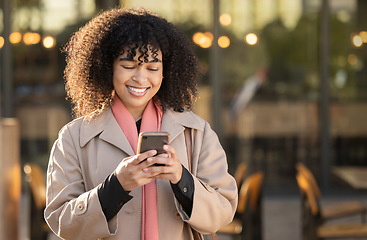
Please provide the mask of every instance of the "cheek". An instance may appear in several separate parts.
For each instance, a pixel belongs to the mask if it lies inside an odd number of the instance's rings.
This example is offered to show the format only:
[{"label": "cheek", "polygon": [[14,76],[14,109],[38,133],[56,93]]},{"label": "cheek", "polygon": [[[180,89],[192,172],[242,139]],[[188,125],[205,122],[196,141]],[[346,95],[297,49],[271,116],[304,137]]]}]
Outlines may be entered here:
[{"label": "cheek", "polygon": [[160,77],[156,79],[153,83],[154,87],[160,88],[160,87],[162,83],[162,78]]},{"label": "cheek", "polygon": [[162,83],[163,79],[163,73],[161,70],[154,78],[153,85],[154,83],[154,86],[160,87]]},{"label": "cheek", "polygon": [[114,86],[116,84],[120,84],[124,82],[127,76],[126,75],[123,71],[114,70],[112,79],[113,81]]}]

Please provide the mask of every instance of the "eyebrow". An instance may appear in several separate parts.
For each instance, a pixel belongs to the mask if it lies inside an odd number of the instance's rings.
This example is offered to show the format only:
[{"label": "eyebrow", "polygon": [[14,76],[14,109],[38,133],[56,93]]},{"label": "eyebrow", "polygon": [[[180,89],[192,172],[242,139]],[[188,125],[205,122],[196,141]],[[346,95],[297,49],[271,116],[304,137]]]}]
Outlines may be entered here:
[{"label": "eyebrow", "polygon": [[[135,62],[137,61],[133,59],[128,57],[122,57],[118,60],[121,61],[128,61]],[[157,58],[156,58],[152,60],[147,63],[162,62],[162,60]]]}]

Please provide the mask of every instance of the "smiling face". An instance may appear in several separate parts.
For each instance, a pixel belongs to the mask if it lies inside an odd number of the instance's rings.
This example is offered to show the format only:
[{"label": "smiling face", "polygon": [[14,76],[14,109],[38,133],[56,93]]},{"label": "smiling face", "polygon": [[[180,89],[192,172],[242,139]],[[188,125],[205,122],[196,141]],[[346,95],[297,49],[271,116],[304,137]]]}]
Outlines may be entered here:
[{"label": "smiling face", "polygon": [[135,120],[140,119],[147,104],[155,95],[160,88],[162,82],[163,74],[162,54],[160,50],[156,52],[148,51],[147,62],[141,62],[140,59],[144,59],[144,56],[139,59],[139,52],[132,58],[128,53],[128,51],[124,51],[125,53],[116,58],[113,63],[113,83],[114,89],[119,98],[130,113],[131,113]]}]

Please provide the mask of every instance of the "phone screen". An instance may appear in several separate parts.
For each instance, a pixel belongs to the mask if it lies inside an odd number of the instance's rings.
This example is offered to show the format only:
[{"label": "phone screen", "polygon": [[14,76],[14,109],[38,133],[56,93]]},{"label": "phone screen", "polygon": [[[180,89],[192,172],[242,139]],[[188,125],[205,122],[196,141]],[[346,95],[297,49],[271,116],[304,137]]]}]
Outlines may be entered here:
[{"label": "phone screen", "polygon": [[168,144],[169,140],[169,134],[166,132],[144,132],[139,134],[138,153],[139,154],[145,152],[149,150],[157,150],[157,155],[167,152],[163,149],[163,146]]}]

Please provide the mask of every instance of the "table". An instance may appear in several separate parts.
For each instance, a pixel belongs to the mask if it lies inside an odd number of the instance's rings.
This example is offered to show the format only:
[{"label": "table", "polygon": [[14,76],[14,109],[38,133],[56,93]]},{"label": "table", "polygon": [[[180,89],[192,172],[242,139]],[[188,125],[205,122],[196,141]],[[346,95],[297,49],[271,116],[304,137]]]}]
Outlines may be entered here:
[{"label": "table", "polygon": [[332,173],[347,183],[355,189],[360,190],[367,190],[367,167],[346,166],[342,166],[344,167],[333,167],[332,169]]}]

